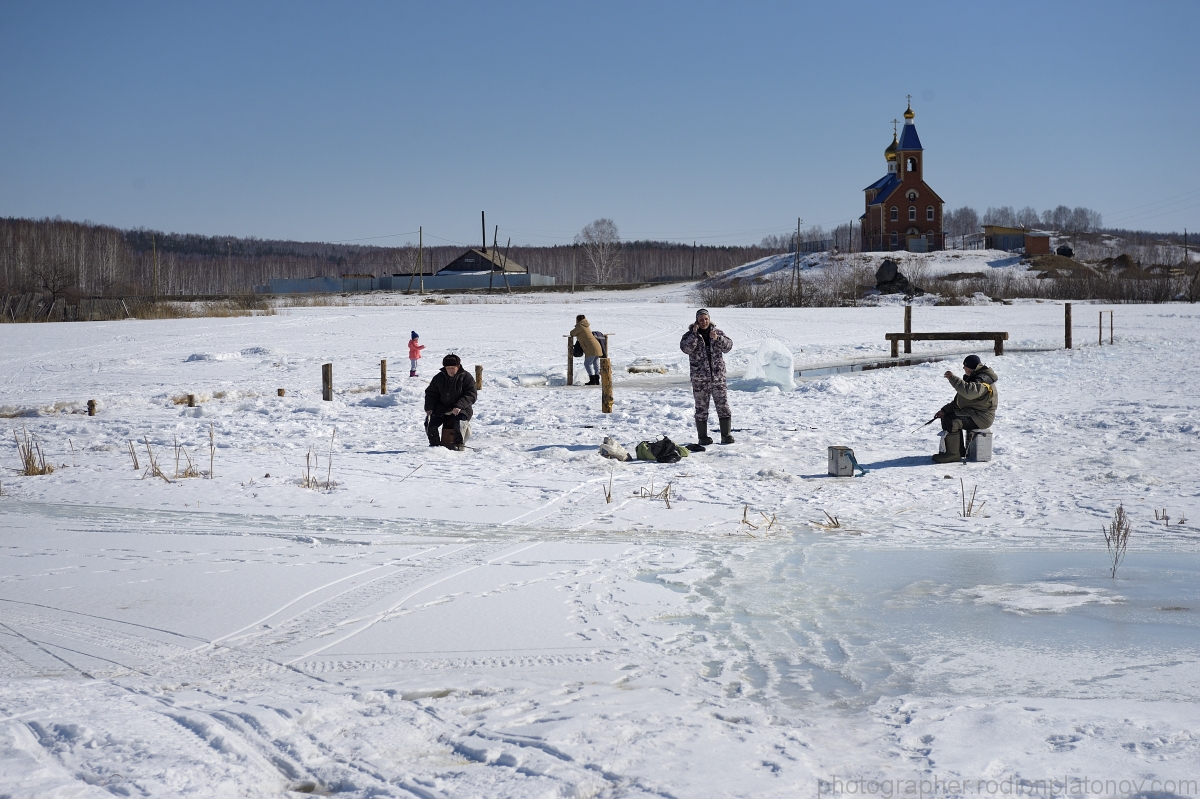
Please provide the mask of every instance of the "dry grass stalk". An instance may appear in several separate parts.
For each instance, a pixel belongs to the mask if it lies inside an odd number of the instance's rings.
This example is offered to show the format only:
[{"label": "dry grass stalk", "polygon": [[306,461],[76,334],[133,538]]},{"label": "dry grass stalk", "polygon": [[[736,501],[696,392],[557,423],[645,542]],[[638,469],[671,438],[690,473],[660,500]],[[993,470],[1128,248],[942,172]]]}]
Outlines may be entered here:
[{"label": "dry grass stalk", "polygon": [[[176,436],[174,441],[175,461],[175,473],[174,477],[177,479],[200,477],[200,472],[196,468],[192,460],[184,448],[180,445]],[[186,460],[186,466],[181,472],[180,467],[180,455]]]},{"label": "dry grass stalk", "polygon": [[161,478],[168,483],[172,482],[161,470],[150,446],[148,441],[148,437],[144,436],[144,444],[148,455],[149,465],[143,474],[141,479],[145,479],[148,476],[156,476]]},{"label": "dry grass stalk", "polygon": [[977,490],[977,485],[973,487],[972,495],[968,503],[965,493],[965,484],[960,477],[960,488],[962,503],[962,516],[965,517],[979,516],[986,501],[980,503],[977,509],[974,504]]},{"label": "dry grass stalk", "polygon": [[612,492],[613,470],[614,469],[610,468],[610,475],[609,479],[608,484],[604,491],[606,500],[606,504],[610,504],[612,500]]},{"label": "dry grass stalk", "polygon": [[1112,521],[1106,526],[1102,528],[1107,550],[1111,562],[1110,575],[1114,580],[1118,568],[1126,553],[1129,538],[1132,530],[1131,523],[1121,503],[1114,513]]},{"label": "dry grass stalk", "polygon": [[828,512],[823,510],[822,512],[824,513],[828,521],[824,522],[818,521],[813,523],[824,529],[836,529],[840,528],[840,521],[838,517],[830,515]]},{"label": "dry grass stalk", "polygon": [[215,432],[213,424],[210,423],[209,443],[210,445],[210,469],[208,475],[208,479],[213,479],[214,475],[215,451]]},{"label": "dry grass stalk", "polygon": [[134,444],[132,440],[128,440],[128,448],[133,464],[133,469],[137,472],[140,468]]},{"label": "dry grass stalk", "polygon": [[18,453],[22,465],[19,473],[27,476],[52,474],[54,467],[46,462],[39,443],[22,426],[23,442],[14,429],[14,437],[17,443]]},{"label": "dry grass stalk", "polygon": [[[634,495],[641,498],[652,499],[662,499],[666,504],[667,509],[671,509],[670,497],[673,484],[669,482],[663,490],[655,490],[653,479],[649,488],[645,487],[640,488]],[[610,486],[607,493],[611,496],[611,471],[610,474]]]},{"label": "dry grass stalk", "polygon": [[1167,513],[1165,508],[1161,510],[1161,514],[1159,510],[1155,509],[1155,517],[1156,521],[1164,521],[1164,526],[1169,527],[1170,523],[1170,517]]}]

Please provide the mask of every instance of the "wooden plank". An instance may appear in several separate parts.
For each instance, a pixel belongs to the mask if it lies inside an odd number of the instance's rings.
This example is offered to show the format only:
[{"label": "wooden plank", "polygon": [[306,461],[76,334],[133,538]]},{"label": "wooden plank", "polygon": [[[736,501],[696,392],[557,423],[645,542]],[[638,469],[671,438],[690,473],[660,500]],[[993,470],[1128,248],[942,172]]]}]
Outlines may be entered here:
[{"label": "wooden plank", "polygon": [[1007,340],[1010,335],[1006,332],[939,332],[935,333],[885,333],[885,339],[889,341],[900,341],[911,339],[916,341],[945,340],[991,340],[996,339]]}]

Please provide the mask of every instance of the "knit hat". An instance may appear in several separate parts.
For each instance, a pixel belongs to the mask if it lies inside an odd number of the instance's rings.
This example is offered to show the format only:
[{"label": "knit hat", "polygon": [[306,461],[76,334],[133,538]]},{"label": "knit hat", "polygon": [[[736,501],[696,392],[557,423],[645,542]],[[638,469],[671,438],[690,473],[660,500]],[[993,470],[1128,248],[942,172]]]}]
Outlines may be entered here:
[{"label": "knit hat", "polygon": [[418,334],[415,330],[411,332],[411,334],[410,338],[413,339],[417,339],[419,338]]},{"label": "knit hat", "polygon": [[698,321],[701,316],[710,316],[708,309],[701,308],[696,313],[696,318]]},{"label": "knit hat", "polygon": [[963,364],[964,366],[973,370],[977,369],[981,363],[981,359],[976,355],[972,354],[965,358]]},{"label": "knit hat", "polygon": [[461,362],[460,357],[452,353],[445,356],[442,361],[443,367],[450,366],[460,366]]}]

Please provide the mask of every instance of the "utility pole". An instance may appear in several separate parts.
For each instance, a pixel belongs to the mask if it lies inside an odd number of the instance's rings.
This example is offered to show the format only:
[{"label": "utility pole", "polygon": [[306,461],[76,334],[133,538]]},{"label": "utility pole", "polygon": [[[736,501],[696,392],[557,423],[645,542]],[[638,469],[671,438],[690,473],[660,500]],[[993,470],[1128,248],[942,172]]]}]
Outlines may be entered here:
[{"label": "utility pole", "polygon": [[153,291],[156,301],[159,295],[158,262],[156,250],[155,234],[152,233],[153,272]]},{"label": "utility pole", "polygon": [[696,251],[696,243],[694,240],[693,247],[692,259],[691,274],[691,278],[694,279],[695,277]]},{"label": "utility pole", "polygon": [[800,234],[802,220],[798,217],[794,249],[793,266],[793,297],[798,293],[799,283],[799,256]]}]

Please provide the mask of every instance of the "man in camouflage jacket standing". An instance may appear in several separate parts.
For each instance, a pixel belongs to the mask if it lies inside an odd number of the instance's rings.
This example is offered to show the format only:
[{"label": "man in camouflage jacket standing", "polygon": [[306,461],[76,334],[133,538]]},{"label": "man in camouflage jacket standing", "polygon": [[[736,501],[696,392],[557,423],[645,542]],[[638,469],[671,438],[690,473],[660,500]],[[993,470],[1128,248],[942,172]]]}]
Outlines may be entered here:
[{"label": "man in camouflage jacket standing", "polygon": [[991,368],[981,364],[980,357],[971,354],[963,362],[964,377],[960,378],[948,369],[944,375],[957,392],[955,398],[939,410],[935,417],[940,419],[945,437],[945,451],[934,455],[933,462],[946,463],[959,461],[965,453],[964,430],[980,430],[990,428],[993,423],[998,404],[997,375]]},{"label": "man in camouflage jacket standing", "polygon": [[696,322],[690,325],[680,342],[680,349],[690,357],[690,375],[695,404],[695,420],[699,443],[706,445],[714,443],[707,433],[710,396],[717,409],[722,444],[734,444],[731,423],[731,412],[728,402],[726,378],[726,368],[723,355],[732,349],[733,341],[712,324],[707,309],[700,309],[696,314]]}]

